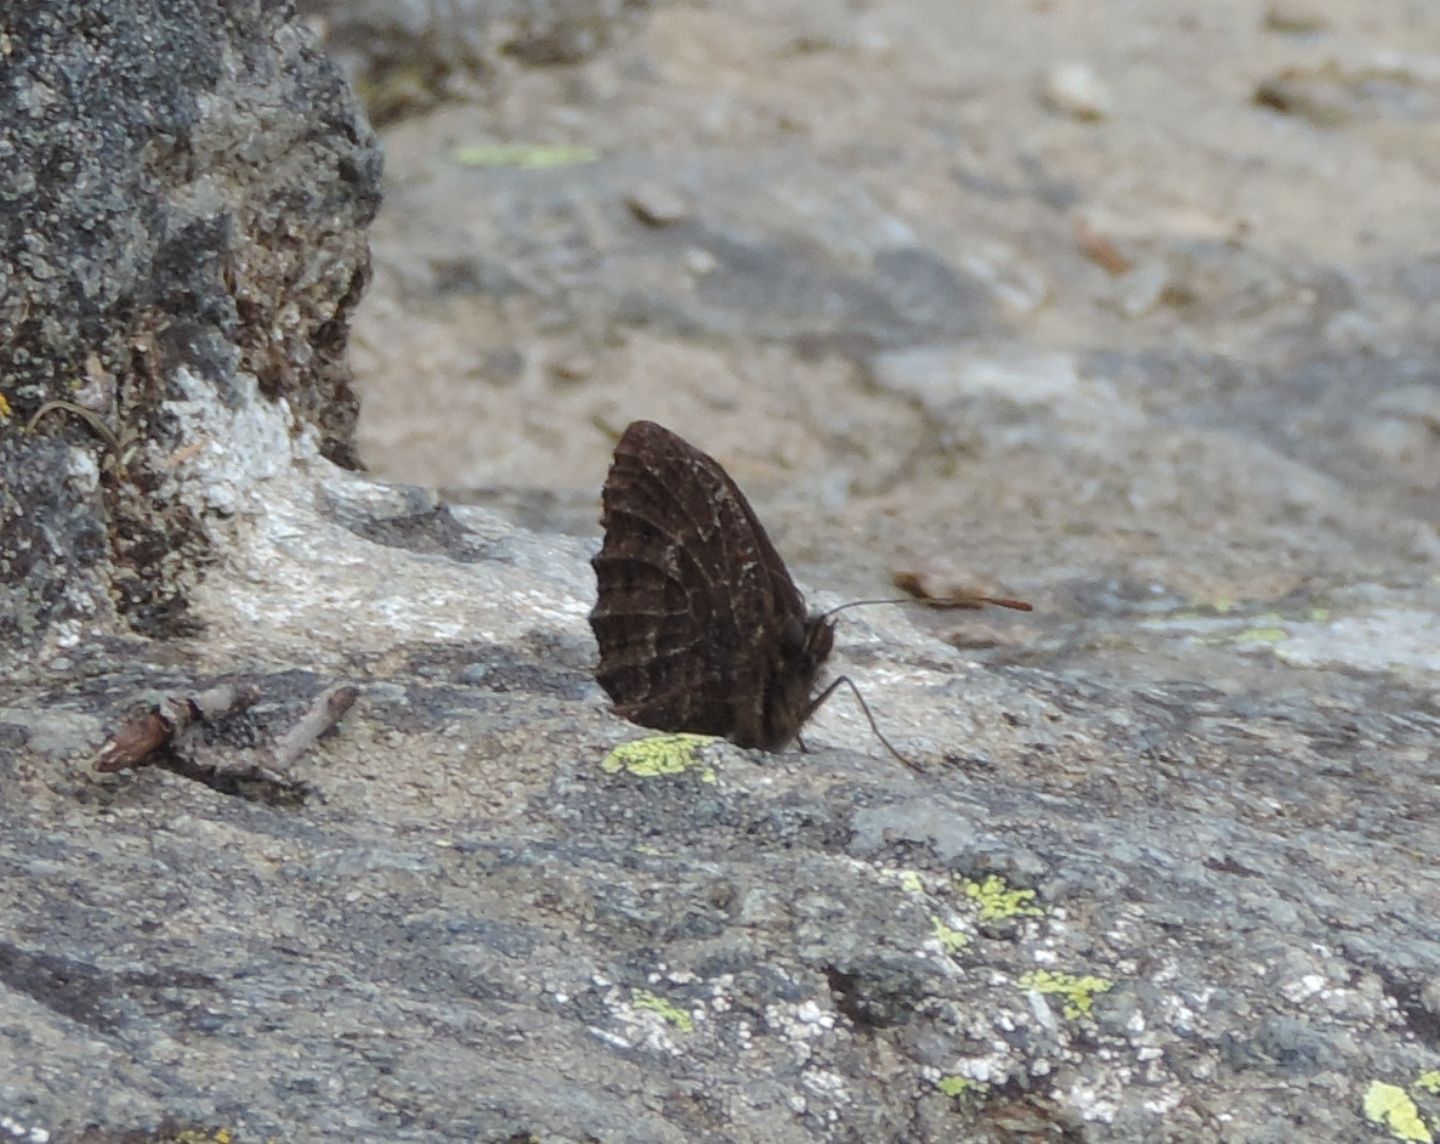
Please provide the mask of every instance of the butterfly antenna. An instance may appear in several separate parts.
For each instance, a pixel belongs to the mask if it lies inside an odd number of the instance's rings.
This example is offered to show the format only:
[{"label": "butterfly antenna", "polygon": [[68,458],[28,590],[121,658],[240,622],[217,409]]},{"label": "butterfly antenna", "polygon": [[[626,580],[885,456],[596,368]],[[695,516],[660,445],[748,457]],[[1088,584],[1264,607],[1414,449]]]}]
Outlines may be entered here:
[{"label": "butterfly antenna", "polygon": [[853,601],[842,604],[823,613],[820,618],[825,619],[847,609],[863,606],[908,604],[939,610],[973,608],[987,604],[1027,612],[1033,611],[1033,606],[1027,602],[1012,598],[975,595],[960,595],[958,596],[932,598],[916,597],[882,598]]},{"label": "butterfly antenna", "polygon": [[902,754],[881,731],[871,711],[859,690],[848,676],[841,676],[829,684],[821,693],[812,700],[801,722],[808,720],[829,698],[842,684],[849,687],[865,716],[874,734],[894,758],[918,773],[926,773],[924,767]]},{"label": "butterfly antenna", "polygon": [[[905,597],[869,599],[848,602],[828,610],[817,618],[822,621],[847,609],[864,606],[911,604],[937,609],[972,608],[987,604],[1028,612],[1034,610],[1031,604],[1014,598],[964,594],[947,597]],[[841,676],[832,682],[812,701],[801,722],[805,722],[842,684],[850,689],[876,737],[894,758],[918,773],[926,773],[923,767],[900,752],[881,731],[869,707],[860,691],[848,676]]]}]

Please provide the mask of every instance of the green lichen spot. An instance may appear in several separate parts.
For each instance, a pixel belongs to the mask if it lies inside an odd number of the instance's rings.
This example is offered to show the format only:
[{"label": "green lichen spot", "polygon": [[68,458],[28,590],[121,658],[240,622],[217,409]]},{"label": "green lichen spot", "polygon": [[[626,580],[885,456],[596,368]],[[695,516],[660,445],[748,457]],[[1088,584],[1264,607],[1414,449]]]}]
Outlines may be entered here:
[{"label": "green lichen spot", "polygon": [[636,1008],[656,1012],[670,1025],[685,1033],[692,1033],[694,1028],[693,1020],[690,1014],[668,1002],[654,993],[647,990],[635,990],[632,995],[632,1002]]},{"label": "green lichen spot", "polygon": [[963,950],[971,941],[968,935],[947,925],[937,916],[932,915],[931,919],[936,939],[940,942],[946,953],[953,956]]},{"label": "green lichen spot", "polygon": [[1020,989],[1036,991],[1040,993],[1059,996],[1064,1000],[1063,1011],[1065,1017],[1072,1020],[1089,1015],[1092,1009],[1094,996],[1107,991],[1113,987],[1113,983],[1097,976],[1081,976],[1046,970],[1038,970],[1023,974],[1018,983]]},{"label": "green lichen spot", "polygon": [[1440,1095],[1440,1070],[1428,1070],[1420,1075],[1414,1083],[1414,1087],[1430,1095]]},{"label": "green lichen spot", "polygon": [[1240,632],[1234,637],[1236,642],[1249,643],[1277,644],[1288,639],[1290,634],[1284,629],[1277,627],[1253,627]]},{"label": "green lichen spot", "polygon": [[908,893],[920,894],[924,892],[924,884],[919,874],[912,870],[906,870],[901,872],[899,876],[902,889]]},{"label": "green lichen spot", "polygon": [[696,769],[702,782],[712,783],[717,781],[714,769],[696,759],[695,752],[698,747],[715,741],[713,737],[687,733],[660,735],[620,745],[613,749],[602,763],[602,771],[612,775],[623,770],[638,777],[647,778],[680,774]]},{"label": "green lichen spot", "polygon": [[1026,889],[1012,889],[997,875],[990,875],[982,882],[967,880],[964,884],[964,894],[977,903],[980,922],[999,920],[1017,917],[1042,916],[1045,911],[1034,903],[1035,891]]},{"label": "green lichen spot", "polygon": [[1399,1086],[1373,1081],[1366,1092],[1363,1105],[1365,1115],[1373,1122],[1385,1125],[1396,1139],[1421,1144],[1433,1144],[1433,1136],[1410,1096]]},{"label": "green lichen spot", "polygon": [[536,170],[593,162],[599,158],[599,152],[593,148],[582,146],[560,146],[518,143],[460,145],[452,150],[452,155],[456,162],[466,166],[495,167]]},{"label": "green lichen spot", "polygon": [[940,1092],[949,1097],[958,1097],[978,1091],[983,1087],[980,1083],[969,1078],[953,1075],[946,1075],[939,1078],[935,1083]]}]

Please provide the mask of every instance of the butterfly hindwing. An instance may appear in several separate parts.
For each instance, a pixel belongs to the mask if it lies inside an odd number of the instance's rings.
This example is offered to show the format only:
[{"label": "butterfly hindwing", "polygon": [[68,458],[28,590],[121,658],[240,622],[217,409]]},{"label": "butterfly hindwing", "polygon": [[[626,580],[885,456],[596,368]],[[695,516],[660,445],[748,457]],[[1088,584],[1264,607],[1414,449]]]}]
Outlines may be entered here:
[{"label": "butterfly hindwing", "polygon": [[617,446],[602,498],[605,541],[594,561],[600,595],[590,618],[602,654],[596,676],[622,716],[652,728],[722,735],[742,745],[777,749],[794,736],[809,711],[809,695],[830,643],[828,623],[806,619],[803,599],[741,490],[715,460],[654,422],[638,421],[629,426]]}]

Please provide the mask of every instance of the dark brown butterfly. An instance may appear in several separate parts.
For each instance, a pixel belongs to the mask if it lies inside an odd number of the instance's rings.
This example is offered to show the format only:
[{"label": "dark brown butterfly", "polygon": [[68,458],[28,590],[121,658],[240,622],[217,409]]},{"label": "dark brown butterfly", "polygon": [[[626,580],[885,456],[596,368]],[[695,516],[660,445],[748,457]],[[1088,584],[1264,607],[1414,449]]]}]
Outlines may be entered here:
[{"label": "dark brown butterfly", "polygon": [[[596,675],[620,716],[650,728],[720,735],[742,746],[777,751],[794,739],[809,718],[841,684],[850,686],[882,744],[902,762],[915,767],[881,734],[862,697],[847,677],[840,677],[817,695],[811,693],[833,645],[834,612],[810,615],[783,562],[738,486],[715,460],[656,423],[638,420],[629,426],[619,441],[602,493],[604,545],[592,562],[598,578],[598,601],[589,618],[602,654]],[[975,606],[977,601],[1029,610],[1028,603],[967,594],[963,599],[928,601],[934,606]],[[856,601],[860,604],[906,601]]]},{"label": "dark brown butterfly", "polygon": [[824,616],[807,616],[803,599],[741,490],[715,460],[656,423],[640,420],[629,425],[618,444],[602,495],[604,543],[594,561],[600,594],[590,619],[602,654],[596,676],[622,717],[651,728],[725,736],[741,746],[777,751],[791,741],[829,691],[812,699],[811,693],[833,642],[833,622]]}]

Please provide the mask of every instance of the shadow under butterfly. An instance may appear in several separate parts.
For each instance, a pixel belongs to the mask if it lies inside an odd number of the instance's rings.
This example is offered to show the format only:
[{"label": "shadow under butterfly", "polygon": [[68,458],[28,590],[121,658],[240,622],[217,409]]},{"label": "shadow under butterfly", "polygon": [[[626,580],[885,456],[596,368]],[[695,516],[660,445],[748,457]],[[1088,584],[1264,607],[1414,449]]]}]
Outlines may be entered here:
[{"label": "shadow under butterfly", "polygon": [[[797,737],[804,724],[840,685],[850,687],[880,741],[895,758],[920,771],[883,736],[853,682],[843,675],[815,693],[820,672],[833,647],[834,614],[842,609],[865,604],[922,602],[909,600],[856,601],[820,614],[807,614],[804,599],[742,492],[717,461],[655,422],[635,421],[619,439],[602,494],[603,547],[592,561],[598,580],[598,600],[589,618],[601,651],[596,677],[621,717],[652,729],[716,735],[740,745],[778,751]],[[972,607],[985,602],[1030,611],[1022,601],[969,595],[961,600],[922,601],[930,606]]]}]

